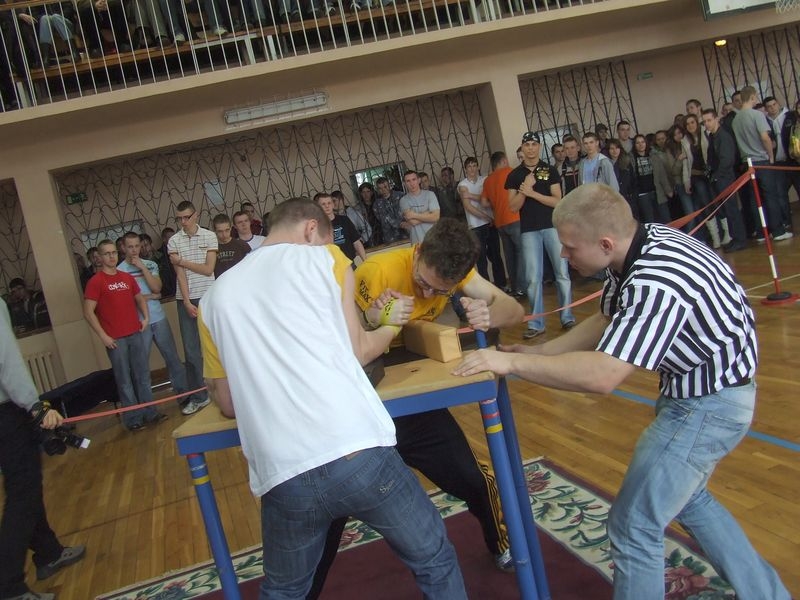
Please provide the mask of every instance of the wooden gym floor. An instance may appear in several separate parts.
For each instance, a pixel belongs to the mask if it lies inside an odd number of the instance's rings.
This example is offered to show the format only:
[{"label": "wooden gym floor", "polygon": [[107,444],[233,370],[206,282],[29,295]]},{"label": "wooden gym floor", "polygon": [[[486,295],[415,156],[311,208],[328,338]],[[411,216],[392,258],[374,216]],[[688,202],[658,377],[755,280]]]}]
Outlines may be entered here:
[{"label": "wooden gym floor", "polygon": [[[170,432],[186,419],[172,403],[165,410],[171,419],[134,435],[123,430],[116,417],[82,423],[78,431],[93,440],[90,449],[44,458],[45,494],[51,524],[65,544],[85,543],[89,548],[85,560],[38,584],[29,562],[28,579],[33,590],[56,592],[59,600],[82,600],[211,558],[185,459],[178,455]],[[800,596],[800,434],[797,405],[800,388],[800,306],[794,304],[775,307],[762,306],[759,300],[771,291],[769,265],[764,246],[753,245],[747,250],[726,257],[749,293],[757,318],[760,353],[758,404],[752,430],[769,438],[748,437],[722,462],[711,481],[711,490],[738,519],[760,552],[776,567],[794,596]],[[521,381],[509,382],[524,458],[543,455],[611,494],[617,491],[638,435],[651,419],[653,408],[640,400],[657,396],[657,377],[642,370],[625,382],[617,392],[604,396],[553,391]],[[260,543],[260,508],[248,489],[246,464],[239,448],[208,454],[211,477],[231,550],[237,550]],[[785,289],[800,293],[800,238],[776,244],[776,257]],[[453,410],[479,455],[488,456],[478,408],[469,406]],[[579,299],[599,288],[599,282],[574,282],[573,297]],[[579,320],[596,311],[596,300],[575,309]],[[522,326],[502,333],[506,342],[521,341]],[[549,317],[547,338],[561,334],[557,317]],[[546,307],[556,308],[554,286],[545,285]]]}]

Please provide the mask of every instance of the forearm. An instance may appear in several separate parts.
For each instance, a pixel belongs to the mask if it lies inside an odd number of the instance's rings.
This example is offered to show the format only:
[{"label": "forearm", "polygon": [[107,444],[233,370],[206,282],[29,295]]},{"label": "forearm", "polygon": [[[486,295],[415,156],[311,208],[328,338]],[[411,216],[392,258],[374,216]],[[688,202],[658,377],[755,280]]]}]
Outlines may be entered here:
[{"label": "forearm", "polygon": [[162,288],[162,283],[160,277],[155,277],[146,267],[142,269],[142,274],[148,286],[153,294],[159,294]]},{"label": "forearm", "polygon": [[583,351],[553,356],[546,356],[515,353],[511,359],[510,372],[524,379],[546,387],[570,391],[593,393],[611,393],[628,374],[628,366],[623,362],[596,351]]},{"label": "forearm", "polygon": [[357,255],[362,261],[366,260],[366,252],[363,244],[360,240],[356,240],[353,245]]},{"label": "forearm", "polygon": [[566,334],[558,337],[544,344],[534,346],[530,346],[531,353],[540,355],[551,356],[574,352],[594,350],[602,336],[609,323],[609,318],[598,312],[580,323]]},{"label": "forearm", "polygon": [[185,270],[181,267],[176,266],[175,269],[178,288],[181,293],[184,303],[189,302],[191,299],[189,295],[188,281],[186,275]]},{"label": "forearm", "polygon": [[399,331],[400,326],[382,326],[377,329],[370,331],[361,330],[359,334],[358,347],[354,349],[358,360],[361,365],[367,364],[384,353],[390,345],[392,341]]},{"label": "forearm", "polygon": [[440,211],[436,210],[437,211],[431,211],[420,213],[414,213],[413,217],[424,223],[434,223],[438,221],[440,217]]},{"label": "forearm", "polygon": [[94,332],[102,342],[104,336],[107,336],[106,332],[103,329],[94,311],[90,311],[84,310],[84,317]]},{"label": "forearm", "polygon": [[762,144],[768,156],[770,163],[774,162],[774,154],[771,137],[764,131],[761,135]]},{"label": "forearm", "polygon": [[523,193],[517,190],[509,190],[509,199],[508,201],[510,210],[515,212],[519,212],[523,205],[525,201],[526,197]]},{"label": "forearm", "polygon": [[213,275],[214,269],[214,265],[206,263],[197,263],[181,259],[177,266],[191,271],[202,275],[209,276]]},{"label": "forearm", "polygon": [[524,315],[524,310],[521,304],[511,297],[506,294],[496,293],[488,306],[490,317],[490,327],[495,328],[512,327],[522,323]]},{"label": "forearm", "polygon": [[139,311],[142,316],[142,322],[149,322],[149,309],[147,305],[147,301],[142,294],[137,294],[135,298]]},{"label": "forearm", "polygon": [[231,418],[235,418],[235,412],[229,386],[227,379],[205,379],[208,393],[211,398],[217,405],[224,416]]}]

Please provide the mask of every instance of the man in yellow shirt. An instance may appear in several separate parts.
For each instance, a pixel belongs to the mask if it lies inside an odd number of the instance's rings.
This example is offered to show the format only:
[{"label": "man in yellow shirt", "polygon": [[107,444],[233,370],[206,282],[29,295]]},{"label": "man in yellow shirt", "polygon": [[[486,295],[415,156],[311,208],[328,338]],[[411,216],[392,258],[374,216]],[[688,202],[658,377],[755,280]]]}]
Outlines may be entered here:
[{"label": "man in yellow shirt", "polygon": [[[480,276],[474,267],[479,251],[477,240],[463,221],[444,217],[430,229],[421,244],[369,256],[355,271],[355,298],[368,326],[377,327],[381,321],[377,299],[389,289],[396,300],[391,316],[399,321],[417,319],[433,321],[440,316],[453,296],[458,294],[470,326],[477,330],[520,325],[524,315],[522,305]],[[397,449],[406,464],[418,470],[444,491],[465,501],[471,513],[480,521],[486,544],[500,570],[510,570],[512,566],[506,530],[501,518],[498,492],[493,474],[488,466],[477,461],[460,427],[446,408],[393,419],[396,427]],[[335,553],[346,521],[340,520],[331,524],[325,553],[320,563],[310,598],[316,597]]]}]

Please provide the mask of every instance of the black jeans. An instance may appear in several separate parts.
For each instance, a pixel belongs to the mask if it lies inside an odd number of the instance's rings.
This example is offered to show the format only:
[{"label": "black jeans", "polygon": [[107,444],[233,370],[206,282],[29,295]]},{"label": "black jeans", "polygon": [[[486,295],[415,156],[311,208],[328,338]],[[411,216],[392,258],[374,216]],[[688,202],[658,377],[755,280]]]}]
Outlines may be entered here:
[{"label": "black jeans", "polygon": [[48,524],[43,497],[41,462],[38,434],[25,410],[10,402],[0,404],[0,465],[4,480],[5,502],[0,528],[0,600],[24,594],[28,589],[24,581],[24,568],[28,548],[32,549],[34,565],[41,566],[57,560],[64,549]]},{"label": "black jeans", "polygon": [[[477,461],[461,428],[446,408],[433,411],[395,418],[397,450],[407,465],[418,470],[445,492],[466,502],[469,510],[480,522],[487,547],[492,554],[499,554],[508,548],[507,531],[501,521],[500,501],[494,476],[487,466]],[[329,529],[323,556],[318,564],[311,590],[307,596],[309,600],[317,598],[321,591],[328,571],[335,558],[347,518],[333,521]]]},{"label": "black jeans", "polygon": [[480,247],[480,254],[478,258],[476,267],[480,275],[489,282],[490,280],[488,273],[487,257],[492,266],[493,283],[501,289],[507,286],[507,277],[500,250],[500,241],[498,233],[494,226],[489,223],[486,224],[472,229],[479,241]]}]

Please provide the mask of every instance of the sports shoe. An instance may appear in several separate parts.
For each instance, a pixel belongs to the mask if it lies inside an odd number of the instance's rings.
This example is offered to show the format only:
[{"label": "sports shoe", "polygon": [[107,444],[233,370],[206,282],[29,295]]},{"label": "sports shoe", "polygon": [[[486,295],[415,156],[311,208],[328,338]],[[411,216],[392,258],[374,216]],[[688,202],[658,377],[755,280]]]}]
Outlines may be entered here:
[{"label": "sports shoe", "polygon": [[570,330],[576,326],[576,321],[572,320],[562,324],[562,329],[566,331]]},{"label": "sports shoe", "polygon": [[527,328],[521,337],[526,340],[535,338],[545,333],[544,329],[540,330]]},{"label": "sports shoe", "polygon": [[503,553],[494,556],[495,565],[499,570],[507,573],[512,572],[515,570],[513,559],[510,552],[510,549],[506,549]]},{"label": "sports shoe", "polygon": [[131,432],[138,432],[144,429],[145,425],[142,423],[137,423],[131,426],[127,429]]},{"label": "sports shoe", "polygon": [[790,239],[793,237],[793,233],[789,231],[785,231],[784,233],[773,237],[773,241],[782,241]]},{"label": "sports shoe", "polygon": [[38,593],[29,591],[25,593],[8,599],[9,600],[55,600],[55,595],[51,593]]},{"label": "sports shoe", "polygon": [[181,44],[186,42],[186,38],[184,34],[180,33],[176,33],[178,34],[175,34],[173,39],[176,44]]},{"label": "sports shoe", "polygon": [[[57,571],[82,559],[85,553],[85,546],[81,545],[66,547],[62,550],[61,556],[57,560],[42,566],[36,567],[36,574],[37,580],[44,580],[54,575]],[[43,595],[35,595],[34,598],[38,598]]]},{"label": "sports shoe", "polygon": [[755,239],[757,243],[762,244],[760,243],[765,243],[765,238],[762,233],[761,235],[760,233],[756,235]]},{"label": "sports shoe", "polygon": [[227,29],[223,27],[217,27],[213,29],[213,35],[218,36],[223,36],[228,33]]},{"label": "sports shoe", "polygon": [[206,397],[204,400],[200,401],[192,400],[185,405],[181,410],[182,415],[190,415],[195,413],[207,406],[210,402],[210,397]]}]

